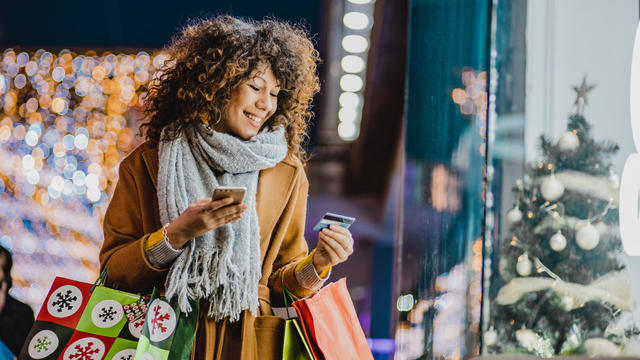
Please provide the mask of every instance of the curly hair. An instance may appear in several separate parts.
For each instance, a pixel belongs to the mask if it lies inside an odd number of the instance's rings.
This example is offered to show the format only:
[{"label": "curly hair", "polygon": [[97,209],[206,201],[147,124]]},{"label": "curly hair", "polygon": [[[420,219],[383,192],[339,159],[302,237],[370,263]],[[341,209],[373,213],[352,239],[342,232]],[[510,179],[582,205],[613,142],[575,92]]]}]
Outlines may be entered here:
[{"label": "curly hair", "polygon": [[307,123],[313,114],[310,108],[314,96],[319,90],[319,81],[317,73],[318,52],[314,47],[304,27],[270,19],[259,21],[239,19],[226,14],[211,18],[194,20],[175,36],[165,49],[170,60],[165,63],[150,86],[145,103],[145,110],[149,120],[141,125],[141,132],[151,141],[159,141],[162,130],[168,125],[172,125],[167,132],[167,140],[175,139],[183,128],[203,121],[208,123],[220,121],[230,100],[233,89],[247,79],[260,63],[269,63],[281,89],[278,95],[277,109],[265,126],[273,127],[284,125],[289,151],[304,159],[305,153],[301,145],[307,137]]}]

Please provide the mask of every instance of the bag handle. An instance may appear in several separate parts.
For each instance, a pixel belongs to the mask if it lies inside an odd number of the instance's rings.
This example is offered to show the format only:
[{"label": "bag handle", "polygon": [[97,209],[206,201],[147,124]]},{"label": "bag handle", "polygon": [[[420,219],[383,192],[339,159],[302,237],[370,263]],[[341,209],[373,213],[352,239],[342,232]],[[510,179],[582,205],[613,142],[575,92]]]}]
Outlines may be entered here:
[{"label": "bag handle", "polygon": [[[290,305],[291,304],[296,301],[294,296],[285,288],[283,286],[282,290],[284,303],[286,312],[287,312],[287,319],[291,319],[291,317],[289,313],[289,307]],[[290,304],[287,302],[287,299],[289,299]]]},{"label": "bag handle", "polygon": [[103,286],[106,279],[107,271],[106,265],[101,272],[99,276],[94,283],[90,290],[90,292],[91,294],[94,290],[96,286]]}]

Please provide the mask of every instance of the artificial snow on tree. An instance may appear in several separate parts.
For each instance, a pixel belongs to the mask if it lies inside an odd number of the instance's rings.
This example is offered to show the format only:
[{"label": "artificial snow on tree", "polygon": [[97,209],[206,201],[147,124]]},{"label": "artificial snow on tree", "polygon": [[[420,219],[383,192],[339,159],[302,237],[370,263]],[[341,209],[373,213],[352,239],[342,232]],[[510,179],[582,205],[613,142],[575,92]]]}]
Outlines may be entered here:
[{"label": "artificial snow on tree", "polygon": [[[577,87],[576,112],[569,117],[566,132],[556,141],[540,136],[541,161],[526,168],[523,180],[518,180],[513,189],[515,205],[508,213],[507,231],[499,249],[499,267],[491,282],[489,327],[496,330],[497,340],[484,342],[490,353],[515,353],[541,356],[568,355],[611,356],[628,353],[638,348],[640,332],[630,316],[635,306],[630,291],[629,276],[621,259],[622,247],[618,229],[618,195],[619,179],[612,169],[611,157],[619,150],[615,143],[595,140],[590,133],[591,128],[583,114],[587,94],[594,86],[586,84],[586,76],[581,86]],[[527,214],[518,218],[516,213]]]}]

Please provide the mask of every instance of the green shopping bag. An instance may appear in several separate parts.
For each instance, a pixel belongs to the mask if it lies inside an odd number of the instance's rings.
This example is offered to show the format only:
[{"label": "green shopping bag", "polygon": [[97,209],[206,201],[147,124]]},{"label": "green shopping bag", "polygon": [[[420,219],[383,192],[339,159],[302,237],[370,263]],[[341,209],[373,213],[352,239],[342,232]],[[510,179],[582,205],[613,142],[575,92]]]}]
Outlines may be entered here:
[{"label": "green shopping bag", "polygon": [[199,311],[199,301],[190,301],[192,310],[189,314],[181,313],[176,298],[169,302],[164,296],[159,296],[156,288],[154,288],[148,307],[144,326],[138,343],[134,360],[176,360],[189,359],[197,326]]},{"label": "green shopping bag", "polygon": [[287,312],[287,318],[285,322],[283,342],[282,360],[314,360],[303,333],[298,318],[292,318],[289,314],[289,307],[294,300],[292,295],[285,289],[283,289],[284,304]]}]

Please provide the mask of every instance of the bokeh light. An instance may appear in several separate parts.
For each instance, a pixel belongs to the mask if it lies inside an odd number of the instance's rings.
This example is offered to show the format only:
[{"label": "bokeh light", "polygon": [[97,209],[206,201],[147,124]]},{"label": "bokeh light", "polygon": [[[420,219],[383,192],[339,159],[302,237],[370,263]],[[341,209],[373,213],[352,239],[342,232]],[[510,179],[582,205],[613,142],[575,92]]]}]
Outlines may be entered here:
[{"label": "bokeh light", "polygon": [[162,52],[151,53],[123,54],[105,53],[99,56],[94,50],[79,54],[65,49],[57,53],[42,50],[18,53],[10,48],[0,53],[0,159],[0,227],[0,243],[13,252],[14,262],[12,295],[28,303],[37,311],[55,276],[63,276],[86,282],[94,281],[98,273],[98,253],[102,240],[102,219],[118,178],[118,165],[140,140],[129,126],[141,118],[139,99],[147,90],[148,83],[157,75],[159,67],[169,60]]},{"label": "bokeh light", "polygon": [[344,25],[348,28],[355,30],[361,30],[366,29],[369,25],[369,17],[365,14],[361,12],[349,12],[344,15],[343,20]]},{"label": "bokeh light", "polygon": [[341,77],[340,82],[340,87],[345,91],[352,92],[356,92],[362,89],[364,84],[362,79],[359,75],[347,74]]},{"label": "bokeh light", "polygon": [[343,57],[341,61],[341,65],[342,69],[346,72],[353,73],[358,73],[363,71],[365,67],[365,62],[362,57],[353,55],[348,55]]},{"label": "bokeh light", "polygon": [[360,53],[366,51],[368,47],[368,40],[364,36],[358,35],[348,35],[343,38],[342,42],[342,46],[345,51],[353,53]]}]

